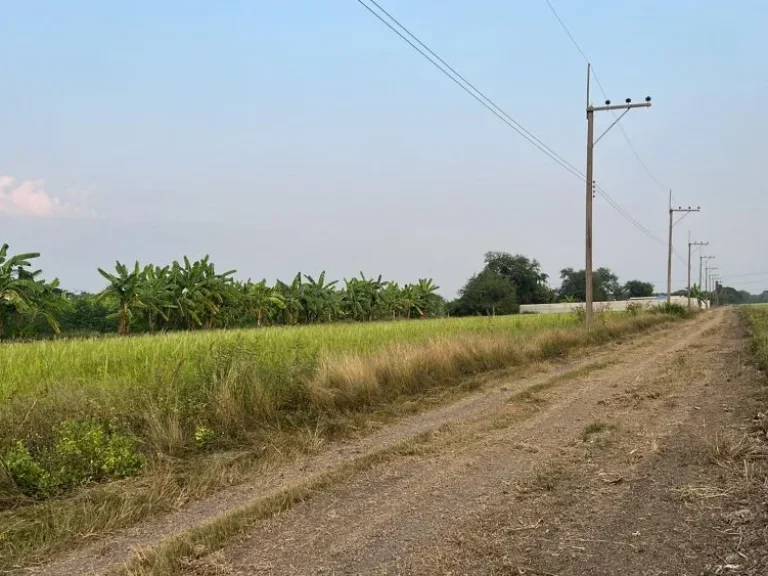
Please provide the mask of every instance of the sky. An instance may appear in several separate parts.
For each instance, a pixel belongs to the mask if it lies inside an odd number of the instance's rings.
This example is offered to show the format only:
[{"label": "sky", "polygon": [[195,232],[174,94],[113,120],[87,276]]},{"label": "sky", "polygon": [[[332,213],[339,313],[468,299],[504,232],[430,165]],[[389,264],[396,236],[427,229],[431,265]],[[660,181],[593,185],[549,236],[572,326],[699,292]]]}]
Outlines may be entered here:
[{"label": "sky", "polygon": [[[404,282],[431,276],[449,298],[482,266],[485,251],[502,250],[538,259],[557,287],[561,268],[584,266],[584,185],[483,108],[353,0],[304,1],[18,2],[2,0],[0,27],[0,239],[15,252],[41,251],[40,267],[70,290],[100,290],[104,282],[95,270],[121,262],[162,263],[209,254],[220,270],[236,268],[241,279],[289,279],[299,271],[339,278],[364,273]],[[665,290],[668,188],[676,205],[702,206],[674,228],[676,252],[685,259],[688,236],[704,242],[726,284],[759,293],[768,286],[768,261],[768,180],[766,173],[768,111],[765,107],[768,1],[744,0],[724,3],[705,0],[642,0],[632,3],[601,0],[550,0],[591,62],[612,101],[652,96],[653,107],[633,110],[620,122],[647,171],[616,127],[595,147],[595,177],[600,187],[657,238],[649,238],[598,196],[594,208],[594,264],[611,268],[623,280],[639,278]],[[581,171],[585,161],[585,62],[543,0],[380,0],[380,4],[522,125]],[[687,279],[684,261],[673,259],[673,289],[683,288]],[[614,119],[606,112],[596,114],[597,135]],[[698,280],[698,256],[694,252],[693,279]],[[593,103],[604,99],[593,84]]]}]

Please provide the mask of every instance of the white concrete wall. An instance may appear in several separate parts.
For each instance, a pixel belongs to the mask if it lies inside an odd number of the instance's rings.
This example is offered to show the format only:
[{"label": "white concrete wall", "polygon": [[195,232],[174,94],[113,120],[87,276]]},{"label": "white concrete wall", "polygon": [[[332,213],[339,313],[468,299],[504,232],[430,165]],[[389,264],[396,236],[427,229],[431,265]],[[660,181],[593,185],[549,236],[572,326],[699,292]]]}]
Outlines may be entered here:
[{"label": "white concrete wall", "polygon": [[[593,306],[595,311],[626,311],[629,304],[640,304],[646,309],[666,303],[666,297],[658,298],[654,297],[648,298],[635,298],[628,300],[620,301],[594,302]],[[576,309],[584,307],[584,302],[579,303],[532,304],[520,306],[520,313],[554,314],[571,312]],[[687,297],[681,296],[672,296],[670,301],[674,304],[678,304],[687,307],[688,303]],[[692,299],[692,307],[709,308],[709,302]]]}]

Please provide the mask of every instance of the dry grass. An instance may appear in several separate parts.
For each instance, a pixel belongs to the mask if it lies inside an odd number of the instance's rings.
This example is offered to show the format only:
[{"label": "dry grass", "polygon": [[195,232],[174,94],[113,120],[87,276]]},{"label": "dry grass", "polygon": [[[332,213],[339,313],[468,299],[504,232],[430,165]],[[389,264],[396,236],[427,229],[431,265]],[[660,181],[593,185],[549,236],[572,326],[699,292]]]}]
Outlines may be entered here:
[{"label": "dry grass", "polygon": [[533,475],[526,481],[518,485],[518,491],[522,493],[539,492],[553,492],[567,476],[567,471],[562,465],[556,462],[552,462],[537,466],[534,470]]},{"label": "dry grass", "polygon": [[677,498],[686,502],[691,502],[703,500],[707,500],[731,496],[731,492],[715,486],[702,486],[686,485],[670,489],[671,493]]},{"label": "dry grass", "polygon": [[594,421],[587,425],[583,430],[581,436],[582,441],[586,442],[593,436],[600,433],[611,430],[615,429],[615,425],[602,421]]},{"label": "dry grass", "polygon": [[719,431],[707,443],[707,456],[710,463],[726,468],[737,466],[742,467],[744,462],[768,457],[768,451],[766,445],[750,434],[739,434],[728,431]]}]

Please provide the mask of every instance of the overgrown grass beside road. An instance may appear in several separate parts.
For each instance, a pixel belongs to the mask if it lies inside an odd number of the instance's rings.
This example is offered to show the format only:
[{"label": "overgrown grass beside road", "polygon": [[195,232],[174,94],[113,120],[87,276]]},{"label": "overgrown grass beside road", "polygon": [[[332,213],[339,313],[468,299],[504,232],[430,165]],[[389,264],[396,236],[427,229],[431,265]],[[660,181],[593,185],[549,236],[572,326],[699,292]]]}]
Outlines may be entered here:
[{"label": "overgrown grass beside road", "polygon": [[754,356],[763,370],[768,372],[768,305],[748,305],[738,308],[750,331]]},{"label": "overgrown grass beside road", "polygon": [[250,446],[268,431],[313,427],[327,415],[365,411],[439,387],[450,387],[471,376],[491,370],[530,363],[559,355],[570,349],[610,339],[667,320],[664,315],[608,316],[599,327],[587,333],[572,316],[537,316],[454,319],[232,331],[0,345],[0,452],[5,466],[0,476],[0,505],[12,503],[25,496],[39,499],[55,496],[81,484],[130,476],[161,455],[183,456],[202,451]]}]

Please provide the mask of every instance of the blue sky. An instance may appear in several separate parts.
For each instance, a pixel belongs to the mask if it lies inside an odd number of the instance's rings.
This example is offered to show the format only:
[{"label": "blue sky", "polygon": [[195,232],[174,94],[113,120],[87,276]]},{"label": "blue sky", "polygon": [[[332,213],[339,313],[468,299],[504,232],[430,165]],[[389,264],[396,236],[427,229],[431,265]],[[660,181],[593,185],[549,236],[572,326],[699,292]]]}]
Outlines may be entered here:
[{"label": "blue sky", "polygon": [[[564,267],[583,267],[583,185],[515,134],[426,62],[353,0],[318,2],[3,2],[0,31],[0,239],[16,251],[39,250],[46,273],[74,289],[100,289],[96,267],[123,261],[161,262],[209,253],[222,269],[237,268],[239,277],[288,278],[298,270],[340,277],[363,271],[406,282],[430,275],[450,297],[481,264],[484,251],[504,250],[536,257],[553,277]],[[631,112],[622,123],[643,160],[662,184],[673,189],[676,203],[703,207],[676,227],[676,245],[684,255],[686,236],[707,240],[723,275],[766,270],[768,186],[764,171],[768,114],[762,104],[768,83],[766,24],[768,4],[757,0],[728,3],[650,0],[633,3],[551,0],[591,60],[612,100],[653,95],[653,108]],[[528,129],[581,170],[585,161],[584,62],[543,2],[382,0],[381,4]],[[617,202],[660,238],[666,238],[666,193],[646,173],[616,129],[597,145],[595,177]],[[666,272],[665,247],[643,235],[598,197],[595,206],[595,265],[611,267],[622,278],[650,279],[662,290]],[[732,284],[757,292],[768,287],[768,276],[733,277]],[[685,283],[685,267],[675,260],[675,288]],[[597,128],[606,127],[611,117],[602,115]]]}]

